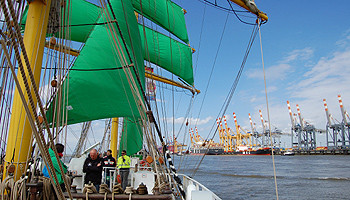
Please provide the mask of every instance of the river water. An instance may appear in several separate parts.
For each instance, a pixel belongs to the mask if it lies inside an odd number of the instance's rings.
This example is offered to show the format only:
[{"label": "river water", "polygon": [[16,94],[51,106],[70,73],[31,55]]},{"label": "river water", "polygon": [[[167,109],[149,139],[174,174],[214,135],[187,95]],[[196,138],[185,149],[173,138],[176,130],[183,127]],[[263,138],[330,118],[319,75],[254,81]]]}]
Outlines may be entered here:
[{"label": "river water", "polygon": [[[350,199],[350,156],[333,155],[325,155],[299,156],[275,156],[275,161],[279,199],[284,200],[290,200],[305,199],[309,200]],[[272,156],[205,156],[202,163],[193,178],[201,183],[211,190],[224,200],[232,200],[247,199],[254,200],[277,199],[274,178],[274,174],[272,160]],[[175,157],[174,162],[180,173],[186,174],[190,176],[193,174],[193,170],[203,156],[191,156]]]}]

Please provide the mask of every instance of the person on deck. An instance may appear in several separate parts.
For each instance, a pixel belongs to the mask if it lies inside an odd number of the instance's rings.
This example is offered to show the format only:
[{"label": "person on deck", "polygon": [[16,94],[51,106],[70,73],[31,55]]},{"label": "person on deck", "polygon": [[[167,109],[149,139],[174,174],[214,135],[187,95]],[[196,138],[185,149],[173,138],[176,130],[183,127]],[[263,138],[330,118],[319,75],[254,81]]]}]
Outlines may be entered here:
[{"label": "person on deck", "polygon": [[[54,172],[56,173],[59,184],[63,192],[67,191],[66,190],[63,178],[61,172],[60,167],[59,169],[59,164],[57,160],[53,150],[50,147],[49,151],[50,157],[54,168]],[[55,146],[57,152],[60,159],[63,157],[64,147],[64,145],[60,143],[57,143]],[[42,172],[44,176],[48,178],[50,178],[49,172],[47,167],[45,165]],[[60,160],[63,170],[64,173],[67,173],[67,166]],[[54,191],[55,199],[57,199],[56,193]],[[52,188],[53,190],[53,185]]]},{"label": "person on deck", "polygon": [[97,191],[99,191],[99,187],[101,183],[102,175],[102,160],[98,155],[98,153],[96,149],[92,149],[89,154],[89,155],[86,159],[83,166],[83,172],[86,173],[84,180],[84,184],[89,184],[89,182],[93,183],[93,184],[96,188]]},{"label": "person on deck", "polygon": [[109,187],[110,181],[110,170],[112,169],[116,169],[111,167],[116,167],[116,161],[114,157],[112,157],[112,150],[107,150],[106,156],[103,159],[103,167],[109,167],[105,169],[105,177],[106,183]]},{"label": "person on deck", "polygon": [[119,171],[121,179],[121,185],[124,191],[128,184],[128,177],[130,169],[130,157],[126,155],[126,150],[124,150],[123,149],[122,154],[118,159],[117,166],[119,169]]}]

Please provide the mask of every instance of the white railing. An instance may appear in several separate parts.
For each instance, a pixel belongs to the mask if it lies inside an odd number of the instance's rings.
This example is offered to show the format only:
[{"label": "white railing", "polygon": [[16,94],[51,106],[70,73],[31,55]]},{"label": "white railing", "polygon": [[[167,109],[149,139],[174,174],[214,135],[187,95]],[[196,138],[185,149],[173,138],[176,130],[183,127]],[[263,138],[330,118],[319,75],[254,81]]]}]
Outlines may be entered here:
[{"label": "white railing", "polygon": [[119,174],[119,170],[115,167],[103,167],[102,178],[101,184],[102,183],[107,183],[107,172],[109,169],[109,184],[108,186],[111,190],[113,187],[117,182],[117,175]]},{"label": "white railing", "polygon": [[[212,200],[223,200],[214,193],[203,185],[197,181],[191,178],[186,175],[182,174],[178,174],[183,177],[183,184],[185,192],[199,191],[205,191],[210,193],[212,197]],[[191,187],[193,188],[192,191],[190,191],[189,187]]]}]

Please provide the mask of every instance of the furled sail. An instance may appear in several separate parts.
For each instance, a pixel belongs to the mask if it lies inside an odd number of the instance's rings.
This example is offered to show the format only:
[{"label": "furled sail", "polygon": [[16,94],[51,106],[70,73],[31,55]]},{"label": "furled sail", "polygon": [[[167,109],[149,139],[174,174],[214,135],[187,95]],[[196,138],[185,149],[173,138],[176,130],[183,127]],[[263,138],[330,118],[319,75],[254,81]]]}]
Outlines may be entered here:
[{"label": "furled sail", "polygon": [[[134,80],[136,81],[135,69],[140,78],[140,82],[144,85],[144,67],[141,49],[141,41],[137,23],[132,6],[130,1],[125,0],[121,1],[111,1],[112,7],[124,39],[127,49],[124,47],[122,39],[115,22],[104,25],[96,25],[86,41],[85,45],[77,58],[61,88],[62,94],[62,100],[61,113],[67,113],[67,124],[71,124],[99,119],[114,117],[124,117],[139,118],[140,114],[137,106],[142,102],[137,102],[132,92],[136,90],[130,84],[123,67],[131,73]],[[112,14],[112,19],[106,17],[105,11],[99,18],[98,23],[108,22],[114,19]],[[47,114],[49,120],[53,119],[53,106],[51,106]],[[132,61],[129,60],[127,51],[131,57]],[[135,70],[129,65],[134,64]],[[63,125],[63,122],[58,123]]]},{"label": "furled sail", "polygon": [[188,43],[188,37],[187,30],[184,17],[184,11],[181,7],[169,0],[132,0],[132,3],[136,11],[162,27],[167,30],[186,43]]},{"label": "furled sail", "polygon": [[192,49],[189,46],[170,38],[169,37],[151,29],[140,25],[139,27],[141,35],[143,55],[145,60],[149,61],[165,69],[178,76],[188,83],[188,84],[193,85],[194,80],[193,79],[192,53]]}]

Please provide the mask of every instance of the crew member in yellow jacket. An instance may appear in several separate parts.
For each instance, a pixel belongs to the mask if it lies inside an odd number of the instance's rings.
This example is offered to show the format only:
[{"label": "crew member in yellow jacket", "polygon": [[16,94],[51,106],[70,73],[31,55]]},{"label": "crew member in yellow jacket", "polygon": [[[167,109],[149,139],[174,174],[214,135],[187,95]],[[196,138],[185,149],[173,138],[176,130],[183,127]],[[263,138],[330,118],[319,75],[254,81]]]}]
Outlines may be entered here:
[{"label": "crew member in yellow jacket", "polygon": [[124,190],[125,190],[128,184],[128,177],[130,170],[130,157],[126,155],[126,150],[124,150],[123,149],[122,154],[118,159],[117,164],[117,168],[119,168],[119,171],[121,179],[121,185]]}]

